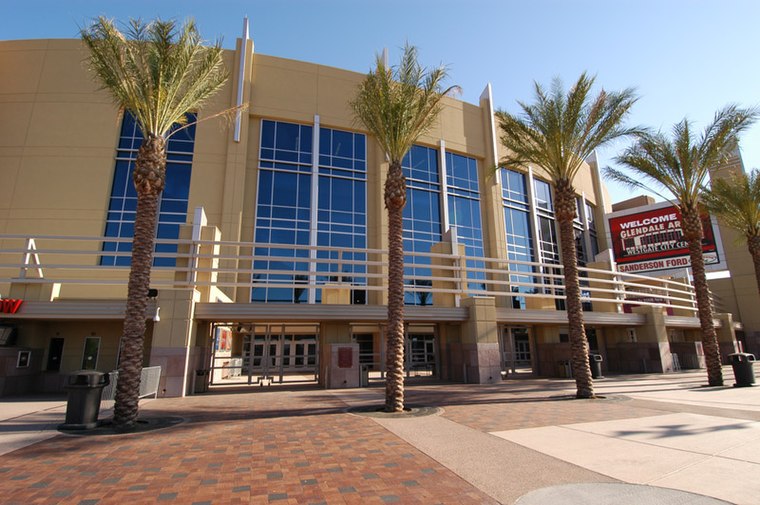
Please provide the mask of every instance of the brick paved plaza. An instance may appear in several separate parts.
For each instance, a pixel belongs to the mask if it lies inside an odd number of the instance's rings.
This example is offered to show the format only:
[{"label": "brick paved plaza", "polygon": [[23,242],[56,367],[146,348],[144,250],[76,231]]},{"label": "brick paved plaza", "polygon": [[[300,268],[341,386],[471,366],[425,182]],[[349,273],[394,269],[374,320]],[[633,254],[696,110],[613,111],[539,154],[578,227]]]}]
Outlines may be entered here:
[{"label": "brick paved plaza", "polygon": [[[459,504],[512,503],[528,491],[558,484],[622,481],[605,473],[511,440],[534,429],[581,426],[682,415],[700,419],[722,419],[742,426],[741,436],[756,447],[760,440],[758,388],[723,388],[720,392],[701,387],[702,373],[603,380],[596,385],[606,400],[568,400],[573,385],[570,381],[526,380],[487,386],[453,384],[409,386],[408,404],[442,407],[441,415],[408,419],[377,419],[346,413],[348,406],[380,404],[383,390],[376,388],[333,391],[260,389],[249,392],[229,392],[143,402],[143,416],[180,416],[187,421],[171,428],[129,435],[86,437],[58,435],[0,456],[0,493],[4,504],[59,503],[63,504],[160,503],[217,504],[237,503],[326,504],[442,503]],[[0,422],[0,438],[31,427],[23,415]],[[748,472],[760,469],[757,455],[743,458]],[[61,405],[48,411],[47,424],[64,414]],[[758,494],[745,503],[760,503]]]}]

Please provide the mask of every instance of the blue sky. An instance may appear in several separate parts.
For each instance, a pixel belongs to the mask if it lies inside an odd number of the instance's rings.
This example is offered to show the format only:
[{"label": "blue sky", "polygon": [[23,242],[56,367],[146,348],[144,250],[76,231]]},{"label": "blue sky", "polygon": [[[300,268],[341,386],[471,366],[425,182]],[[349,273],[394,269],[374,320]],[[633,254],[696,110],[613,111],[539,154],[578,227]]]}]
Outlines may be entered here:
[{"label": "blue sky", "polygon": [[[760,105],[760,29],[760,3],[755,0],[605,0],[498,0],[376,1],[353,0],[143,1],[100,0],[34,1],[5,2],[0,20],[0,39],[49,38],[76,38],[78,29],[98,14],[124,21],[130,17],[195,17],[205,39],[222,38],[225,47],[233,47],[241,32],[243,16],[249,16],[256,52],[365,72],[371,67],[375,53],[388,46],[393,63],[406,40],[419,47],[421,60],[427,65],[448,64],[452,83],[463,87],[462,100],[476,103],[487,82],[492,82],[496,106],[517,113],[516,100],[531,101],[533,80],[547,84],[557,75],[570,85],[584,69],[597,76],[597,85],[613,90],[634,86],[641,97],[631,116],[631,123],[669,130],[672,124],[687,116],[701,129],[720,107],[730,102],[749,106]],[[746,168],[760,167],[760,126],[755,126],[742,137],[742,152]],[[611,164],[613,156],[625,146],[619,143],[599,153],[602,165]],[[629,190],[609,184],[614,202],[627,198]]]}]

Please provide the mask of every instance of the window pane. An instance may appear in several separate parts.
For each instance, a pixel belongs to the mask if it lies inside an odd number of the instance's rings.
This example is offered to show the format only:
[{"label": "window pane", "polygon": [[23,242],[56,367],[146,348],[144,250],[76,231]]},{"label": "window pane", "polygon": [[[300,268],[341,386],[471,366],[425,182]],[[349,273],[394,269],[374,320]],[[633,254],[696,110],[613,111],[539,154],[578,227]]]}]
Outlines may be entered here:
[{"label": "window pane", "polygon": [[[135,149],[141,144],[143,138],[132,115],[127,110],[122,120],[122,127],[117,151],[108,217],[103,235],[129,239],[133,237],[136,202],[136,192],[131,178],[137,153]],[[159,203],[158,236],[164,238],[176,238],[178,234],[178,223],[184,223],[186,219],[192,166],[192,156],[195,132],[195,125],[181,130],[169,139],[166,151],[188,153],[180,157],[186,161],[172,161],[166,164],[166,184]],[[101,257],[101,265],[129,265],[129,256],[123,258]],[[129,243],[119,244],[119,250],[128,250],[132,248]],[[160,266],[174,266],[174,258],[167,262],[165,258]],[[196,120],[195,114],[187,114],[187,120],[192,123]],[[104,251],[109,250],[104,243]],[[176,124],[173,129],[180,127]]]}]

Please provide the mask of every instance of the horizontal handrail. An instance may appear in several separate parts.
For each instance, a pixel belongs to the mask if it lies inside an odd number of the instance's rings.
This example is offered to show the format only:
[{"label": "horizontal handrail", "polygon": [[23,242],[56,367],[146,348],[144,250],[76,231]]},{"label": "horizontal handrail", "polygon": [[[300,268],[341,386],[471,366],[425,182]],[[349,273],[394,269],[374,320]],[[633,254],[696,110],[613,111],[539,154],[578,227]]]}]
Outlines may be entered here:
[{"label": "horizontal handrail", "polygon": [[[175,266],[154,266],[153,286],[165,288],[280,288],[297,290],[320,289],[333,285],[382,293],[386,288],[387,251],[381,249],[336,247],[186,239],[158,239],[157,243],[175,248],[176,252],[157,252],[154,258],[174,260]],[[412,259],[406,265],[405,288],[408,292],[454,295],[460,297],[475,295],[531,298],[564,299],[563,268],[561,264],[442,253],[407,252],[405,256]],[[99,265],[101,258],[129,258],[130,252],[102,251],[104,243],[131,243],[130,239],[102,237],[51,235],[39,236],[8,234],[0,236],[0,285],[15,282],[21,277],[26,282],[53,282],[76,285],[126,286],[127,266]],[[582,300],[607,304],[619,311],[623,305],[665,305],[691,313],[696,312],[694,289],[688,282],[579,266]],[[260,268],[262,260],[275,268]],[[44,278],[34,277],[35,272],[44,273]]]}]

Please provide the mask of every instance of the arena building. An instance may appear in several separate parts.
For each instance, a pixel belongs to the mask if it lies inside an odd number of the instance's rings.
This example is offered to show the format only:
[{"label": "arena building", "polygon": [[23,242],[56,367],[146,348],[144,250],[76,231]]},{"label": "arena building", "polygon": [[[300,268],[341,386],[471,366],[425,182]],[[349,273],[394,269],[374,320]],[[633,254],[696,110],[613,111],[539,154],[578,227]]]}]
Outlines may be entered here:
[{"label": "arena building", "polygon": [[[227,84],[198,115],[200,119],[243,102],[250,106],[233,124],[204,120],[169,141],[166,190],[162,194],[144,365],[161,367],[158,396],[181,396],[200,389],[301,382],[328,388],[360,386],[383,379],[388,226],[381,193],[388,166],[375,140],[356,126],[347,104],[363,74],[259,54],[247,36],[224,54],[231,76]],[[0,395],[60,391],[68,373],[81,369],[113,370],[117,362],[136,198],[130,175],[141,137],[130,114],[121,115],[84,66],[85,50],[78,40],[0,41],[0,175]],[[489,84],[476,105],[447,97],[438,122],[403,161],[409,196],[404,215],[406,262],[406,363],[409,380],[490,383],[526,376],[568,377],[570,353],[551,186],[540,166],[521,171],[493,168],[502,156]],[[644,276],[616,271],[604,222],[612,204],[592,159],[574,181],[578,194],[577,242],[582,269],[585,318],[591,350],[602,358],[602,373],[664,372],[704,366],[693,292],[687,278]],[[722,354],[737,350],[739,308],[734,295],[730,310],[716,315]]]}]

